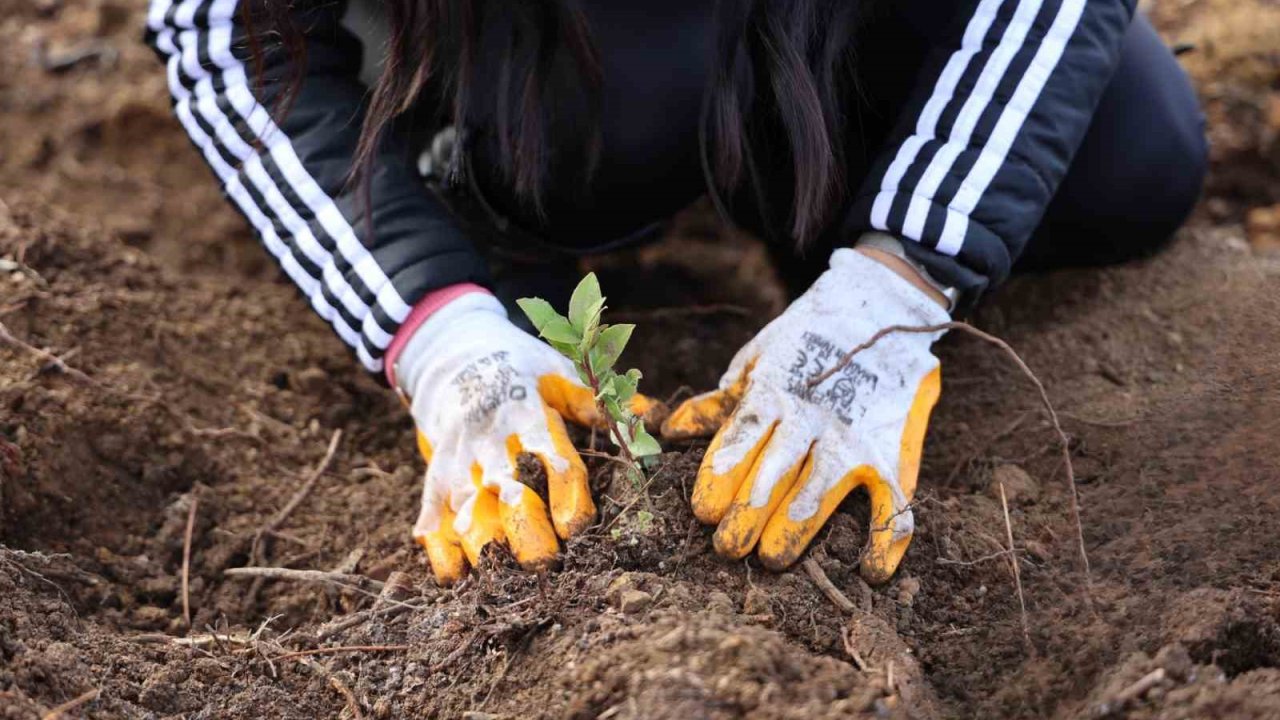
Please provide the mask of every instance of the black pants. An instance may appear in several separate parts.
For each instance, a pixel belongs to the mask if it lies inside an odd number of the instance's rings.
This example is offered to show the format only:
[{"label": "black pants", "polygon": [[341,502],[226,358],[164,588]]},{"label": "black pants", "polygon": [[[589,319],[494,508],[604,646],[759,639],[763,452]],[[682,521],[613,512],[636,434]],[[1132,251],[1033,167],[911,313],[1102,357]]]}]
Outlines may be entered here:
[{"label": "black pants", "polygon": [[[1113,264],[1148,256],[1162,248],[1186,219],[1198,199],[1207,169],[1207,148],[1202,111],[1188,77],[1145,17],[1138,15],[1130,27],[1115,76],[1101,100],[1085,138],[1039,226],[1013,269],[1019,271]],[[820,237],[816,246],[799,255],[785,239],[770,242],[774,257],[791,292],[802,292],[825,268],[831,250],[847,244],[854,238]],[[873,148],[863,154],[874,156]]]}]

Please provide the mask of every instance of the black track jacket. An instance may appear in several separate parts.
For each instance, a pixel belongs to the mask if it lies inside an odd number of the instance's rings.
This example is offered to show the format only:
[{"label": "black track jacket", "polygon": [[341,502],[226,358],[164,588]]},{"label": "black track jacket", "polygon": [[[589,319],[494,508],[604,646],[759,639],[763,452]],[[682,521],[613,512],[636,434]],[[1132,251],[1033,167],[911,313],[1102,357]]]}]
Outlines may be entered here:
[{"label": "black track jacket", "polygon": [[[282,119],[268,112],[287,87],[292,61],[282,49],[267,46],[261,87],[256,82],[239,0],[151,0],[146,38],[165,62],[176,115],[234,203],[313,306],[372,372],[381,370],[384,351],[417,300],[431,290],[462,282],[486,282],[485,262],[438,197],[426,190],[416,168],[417,146],[408,133],[395,132],[380,148],[372,184],[373,237],[368,235],[360,197],[347,183],[368,89],[361,76],[376,48],[357,37],[359,9],[345,0],[292,0],[308,46],[298,95]],[[891,0],[892,11],[925,50],[909,95],[840,222],[850,241],[869,228],[888,231],[903,239],[907,251],[939,280],[960,289],[969,301],[1005,278],[1058,187],[1112,74],[1137,0]],[[664,218],[706,191],[698,155],[698,121],[712,38],[712,0],[655,0],[645,3],[616,3],[583,1],[604,68],[600,188],[585,206],[578,193],[552,194],[548,220],[532,230],[551,241],[583,252]],[[519,214],[505,187],[481,175],[477,180],[492,204]],[[473,157],[473,167],[493,167],[492,158]]]}]

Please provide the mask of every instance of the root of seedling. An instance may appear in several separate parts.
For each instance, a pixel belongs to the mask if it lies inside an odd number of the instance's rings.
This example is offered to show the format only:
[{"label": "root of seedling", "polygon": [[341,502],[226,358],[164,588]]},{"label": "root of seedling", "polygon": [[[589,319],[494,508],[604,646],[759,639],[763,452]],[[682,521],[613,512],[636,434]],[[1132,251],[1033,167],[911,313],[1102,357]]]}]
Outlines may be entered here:
[{"label": "root of seedling", "polygon": [[1091,570],[1084,539],[1075,476],[1071,459],[1069,439],[1061,427],[1059,416],[1049,398],[1042,382],[1010,345],[1003,340],[962,322],[951,321],[927,326],[894,325],[883,328],[842,356],[834,366],[810,379],[807,383],[809,387],[817,386],[840,371],[859,353],[873,346],[883,338],[894,333],[928,334],[949,330],[956,330],[973,336],[1000,349],[1013,360],[1020,370],[1034,385],[1060,443],[1062,457],[1066,470],[1072,520],[1074,525],[1079,554],[1085,579],[1085,594],[1091,605]]}]

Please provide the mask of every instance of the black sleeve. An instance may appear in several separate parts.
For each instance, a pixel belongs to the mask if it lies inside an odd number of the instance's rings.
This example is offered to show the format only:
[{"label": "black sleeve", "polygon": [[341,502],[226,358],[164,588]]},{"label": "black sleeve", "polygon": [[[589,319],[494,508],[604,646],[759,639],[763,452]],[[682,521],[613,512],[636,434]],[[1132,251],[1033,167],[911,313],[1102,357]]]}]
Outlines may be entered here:
[{"label": "black sleeve", "polygon": [[850,234],[874,228],[902,237],[907,252],[938,279],[962,291],[962,305],[971,304],[982,291],[1003,281],[1044,213],[1089,126],[1096,107],[1115,70],[1137,0],[969,0],[944,4],[933,0],[899,0],[894,9],[934,47],[924,64],[915,90],[884,151],[859,192],[845,226]]},{"label": "black sleeve", "polygon": [[151,0],[146,39],[165,62],[176,115],[221,182],[226,195],[251,222],[264,244],[322,317],[330,323],[370,371],[381,371],[384,351],[417,300],[431,290],[462,282],[486,282],[485,264],[441,202],[426,190],[401,139],[392,132],[379,150],[371,183],[373,232],[370,236],[359,189],[349,187],[348,179],[363,118],[366,89],[359,81],[361,43],[339,24],[346,3],[339,0],[294,0],[292,13],[306,40],[305,63],[297,93],[283,117],[271,115],[296,73],[293,58],[279,43],[263,42],[262,82],[258,84],[241,11],[242,0]]}]

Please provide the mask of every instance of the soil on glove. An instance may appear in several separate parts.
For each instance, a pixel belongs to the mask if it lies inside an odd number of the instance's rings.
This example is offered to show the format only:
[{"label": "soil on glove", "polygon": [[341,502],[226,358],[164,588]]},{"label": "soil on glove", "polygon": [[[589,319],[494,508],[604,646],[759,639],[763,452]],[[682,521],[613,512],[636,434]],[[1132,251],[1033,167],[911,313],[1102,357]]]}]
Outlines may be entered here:
[{"label": "soil on glove", "polygon": [[[1044,382],[1070,439],[1090,573],[1083,572],[1060,450],[1031,385],[1000,352],[955,332],[940,343],[945,389],[928,437],[916,513],[917,536],[899,572],[885,587],[867,588],[856,572],[868,525],[865,498],[850,497],[806,555],[814,564],[778,574],[717,558],[687,502],[705,442],[668,446],[643,485],[634,484],[603,459],[588,457],[601,523],[565,546],[561,569],[541,577],[521,571],[497,548],[462,585],[438,589],[410,537],[421,473],[408,418],[393,395],[366,374],[278,273],[171,118],[162,71],[138,40],[142,0],[0,0],[0,331],[0,409],[0,719],[36,719],[67,702],[62,718],[411,718],[1280,717],[1280,257],[1244,230],[1250,212],[1280,203],[1280,10],[1264,0],[1153,2],[1152,12],[1170,39],[1197,45],[1184,59],[1203,92],[1215,145],[1210,191],[1199,213],[1163,255],[1127,267],[1015,277],[972,320],[1016,348]],[[786,304],[760,246],[696,208],[676,218],[664,243],[595,261],[616,320],[639,324],[625,363],[642,369],[646,392],[672,401],[712,387],[736,350]],[[226,571],[249,564],[340,573],[326,584],[233,577]],[[1004,486],[1026,611],[1015,589],[998,486]],[[323,463],[315,488],[281,521],[274,520]],[[843,610],[812,579],[820,573],[849,601]],[[192,518],[187,589],[182,582],[188,518]]]}]

